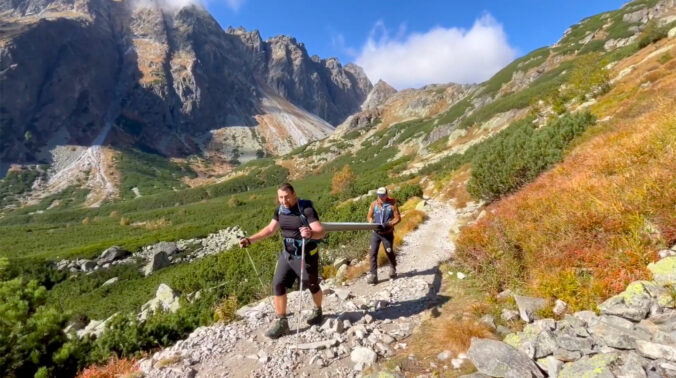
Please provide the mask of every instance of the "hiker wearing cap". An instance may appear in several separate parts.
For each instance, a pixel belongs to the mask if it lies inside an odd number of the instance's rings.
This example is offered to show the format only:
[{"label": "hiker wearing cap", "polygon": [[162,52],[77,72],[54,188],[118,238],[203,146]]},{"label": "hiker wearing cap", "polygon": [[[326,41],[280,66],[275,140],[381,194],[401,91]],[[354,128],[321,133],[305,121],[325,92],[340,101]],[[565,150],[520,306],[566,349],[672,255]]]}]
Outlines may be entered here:
[{"label": "hiker wearing cap", "polygon": [[378,253],[381,243],[390,262],[390,279],[396,278],[396,260],[393,248],[394,232],[394,226],[399,223],[401,219],[399,211],[396,204],[396,200],[388,196],[387,188],[381,187],[376,190],[377,198],[371,205],[367,217],[369,223],[376,223],[381,225],[380,229],[372,232],[370,246],[370,274],[368,275],[367,282],[373,285],[377,283],[377,265]]},{"label": "hiker wearing cap", "polygon": [[[267,337],[275,339],[289,333],[289,327],[286,315],[287,299],[286,292],[302,274],[302,287],[310,290],[315,306],[311,315],[306,322],[311,325],[320,324],[322,320],[322,292],[319,285],[319,256],[316,249],[318,244],[312,239],[321,239],[324,233],[321,223],[311,201],[297,198],[294,188],[290,184],[286,183],[279,187],[277,193],[279,204],[269,225],[250,237],[240,239],[240,246],[244,248],[255,242],[271,236],[281,229],[283,240],[283,250],[280,252],[273,280],[274,292],[274,303],[277,320],[271,329],[266,332]],[[305,242],[305,266],[301,273],[302,249]]]}]

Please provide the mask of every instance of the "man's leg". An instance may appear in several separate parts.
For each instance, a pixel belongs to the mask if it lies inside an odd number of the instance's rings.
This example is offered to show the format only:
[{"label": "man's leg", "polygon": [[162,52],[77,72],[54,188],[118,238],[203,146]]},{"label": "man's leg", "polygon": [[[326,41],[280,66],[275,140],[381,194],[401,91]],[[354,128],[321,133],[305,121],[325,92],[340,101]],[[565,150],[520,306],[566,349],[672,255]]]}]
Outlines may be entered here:
[{"label": "man's leg", "polygon": [[284,316],[286,315],[287,299],[286,293],[282,295],[275,295],[274,298],[275,311],[277,316],[279,317]]},{"label": "man's leg", "polygon": [[307,272],[307,286],[312,295],[313,301],[315,305],[311,315],[307,320],[308,324],[313,325],[321,324],[323,319],[322,308],[322,300],[323,298],[321,288],[319,285],[319,256],[317,252],[307,258],[308,263]]},{"label": "man's leg", "polygon": [[377,280],[377,265],[378,253],[380,246],[381,242],[381,238],[379,234],[372,232],[371,236],[370,247],[370,275],[369,280],[368,278],[369,283],[375,283]]},{"label": "man's leg", "polygon": [[277,320],[273,326],[266,332],[266,336],[273,339],[279,338],[289,332],[288,320],[286,316],[287,299],[286,292],[286,288],[291,285],[287,284],[292,275],[295,280],[295,274],[290,267],[286,259],[286,255],[282,252],[279,256],[273,280],[273,285],[275,294],[274,299],[274,303]]},{"label": "man's leg", "polygon": [[394,240],[394,233],[382,236],[383,247],[391,265],[390,270],[390,278],[396,278],[396,256],[394,252],[393,242]]}]

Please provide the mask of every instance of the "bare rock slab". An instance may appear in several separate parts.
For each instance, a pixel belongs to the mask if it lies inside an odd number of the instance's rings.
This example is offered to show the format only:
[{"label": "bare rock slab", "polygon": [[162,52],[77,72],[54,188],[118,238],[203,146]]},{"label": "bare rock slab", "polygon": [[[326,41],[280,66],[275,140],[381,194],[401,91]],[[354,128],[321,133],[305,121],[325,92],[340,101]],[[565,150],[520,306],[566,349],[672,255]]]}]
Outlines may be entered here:
[{"label": "bare rock slab", "polygon": [[472,338],[470,347],[468,351],[468,357],[481,373],[496,377],[514,376],[531,377],[544,377],[544,375],[537,366],[526,354],[507,344],[499,341],[487,339]]}]

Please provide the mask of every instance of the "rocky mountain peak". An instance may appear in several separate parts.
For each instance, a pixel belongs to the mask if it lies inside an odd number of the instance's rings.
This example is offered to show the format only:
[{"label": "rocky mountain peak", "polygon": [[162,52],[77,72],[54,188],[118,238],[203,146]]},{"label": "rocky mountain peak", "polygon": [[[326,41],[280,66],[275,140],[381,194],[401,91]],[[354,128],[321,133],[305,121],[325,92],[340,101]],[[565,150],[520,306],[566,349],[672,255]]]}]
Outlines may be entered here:
[{"label": "rocky mountain peak", "polygon": [[383,104],[393,95],[398,91],[383,80],[379,80],[373,88],[360,108],[363,110],[368,110],[375,109],[379,106]]}]

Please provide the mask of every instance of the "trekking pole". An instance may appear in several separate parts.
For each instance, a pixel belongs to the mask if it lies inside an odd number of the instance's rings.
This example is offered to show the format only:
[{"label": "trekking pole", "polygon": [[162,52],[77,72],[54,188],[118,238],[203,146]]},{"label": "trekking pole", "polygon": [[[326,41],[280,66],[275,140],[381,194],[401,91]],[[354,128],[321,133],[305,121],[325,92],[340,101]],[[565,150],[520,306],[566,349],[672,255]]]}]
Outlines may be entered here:
[{"label": "trekking pole", "polygon": [[298,309],[297,327],[296,350],[298,350],[299,331],[300,329],[301,316],[303,297],[303,273],[305,266],[305,238],[302,238],[301,259],[300,282],[300,287]]},{"label": "trekking pole", "polygon": [[[245,250],[248,256],[250,262],[258,280],[264,293],[266,292],[265,287],[260,276],[253,260],[250,254],[247,246],[246,248],[245,246]],[[271,298],[268,296],[269,301],[272,308],[273,312],[275,312],[275,308]]]}]

